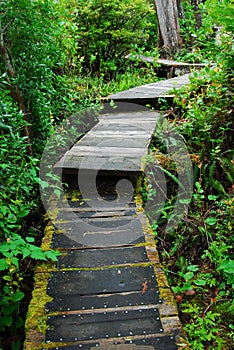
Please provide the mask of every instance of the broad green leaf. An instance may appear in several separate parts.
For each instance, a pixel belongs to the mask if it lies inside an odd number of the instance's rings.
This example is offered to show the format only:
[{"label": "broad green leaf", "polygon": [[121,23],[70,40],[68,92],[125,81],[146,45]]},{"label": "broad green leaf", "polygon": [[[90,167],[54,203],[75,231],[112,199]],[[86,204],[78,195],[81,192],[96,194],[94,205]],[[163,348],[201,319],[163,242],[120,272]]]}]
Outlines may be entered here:
[{"label": "broad green leaf", "polygon": [[4,270],[8,269],[9,265],[7,264],[6,259],[0,259],[0,270]]},{"label": "broad green leaf", "polygon": [[234,274],[234,260],[228,260],[228,261],[223,263],[219,268],[225,272],[229,274]]},{"label": "broad green leaf", "polygon": [[16,292],[13,296],[13,301],[15,302],[19,301],[23,299],[25,295],[23,292],[17,291],[19,292]]},{"label": "broad green leaf", "polygon": [[213,225],[215,225],[217,221],[217,219],[213,217],[209,217],[205,219],[205,223],[212,226]]}]

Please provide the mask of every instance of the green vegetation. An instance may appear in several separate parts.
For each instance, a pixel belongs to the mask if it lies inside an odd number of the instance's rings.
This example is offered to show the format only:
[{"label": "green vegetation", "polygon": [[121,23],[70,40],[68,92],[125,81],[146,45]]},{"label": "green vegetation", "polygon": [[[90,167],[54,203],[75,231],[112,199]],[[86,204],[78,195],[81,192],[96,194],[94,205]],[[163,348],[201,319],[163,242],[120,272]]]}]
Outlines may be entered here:
[{"label": "green vegetation", "polygon": [[[1,0],[0,5],[0,144],[1,148],[0,209],[0,288],[0,348],[16,350],[22,349],[25,314],[32,290],[34,265],[36,260],[55,260],[58,253],[39,248],[45,225],[39,191],[39,166],[42,153],[47,140],[59,125],[63,128],[66,118],[74,113],[99,104],[101,96],[158,80],[153,66],[140,67],[139,63],[124,59],[127,53],[160,56],[157,47],[157,25],[153,1],[145,0],[128,1],[124,0],[108,1],[93,0],[74,2],[43,0]],[[186,15],[181,20],[181,34],[183,38],[183,47],[176,59],[194,62],[212,62],[216,64],[212,69],[207,68],[199,75],[195,74],[190,86],[176,96],[173,107],[164,106],[173,125],[186,141],[194,166],[195,187],[188,214],[173,232],[165,233],[164,228],[172,211],[177,185],[175,168],[162,146],[155,141],[167,179],[170,192],[163,212],[156,221],[152,222],[159,248],[178,302],[181,317],[188,339],[183,341],[193,349],[231,349],[234,331],[233,320],[234,309],[231,292],[234,282],[232,222],[233,212],[233,152],[231,148],[233,124],[233,72],[233,1],[206,0],[200,5],[203,21],[201,26],[197,31],[194,13],[194,2],[181,1]],[[94,122],[81,117],[78,121],[80,134]],[[214,25],[220,28],[219,38],[215,37]],[[154,199],[154,190],[143,195]]]},{"label": "green vegetation", "polygon": [[[194,167],[194,191],[187,215],[183,219],[175,229],[169,232],[164,229],[172,213],[176,197],[175,165],[172,161],[169,154],[165,154],[165,149],[156,141],[157,151],[153,150],[160,161],[162,167],[166,168],[169,175],[167,181],[169,190],[165,206],[158,220],[153,220],[155,213],[150,213],[160,253],[165,265],[171,286],[177,300],[182,322],[192,349],[232,349],[233,343],[234,308],[232,290],[234,286],[233,223],[234,199],[233,194],[233,186],[234,174],[232,141],[233,117],[231,84],[232,76],[227,74],[225,68],[219,66],[213,70],[208,69],[191,79],[191,85],[176,97],[173,114],[173,123],[176,130],[184,136]],[[149,201],[154,205],[155,196],[153,179],[151,177]]]},{"label": "green vegetation", "polygon": [[[234,200],[233,193],[234,173],[233,160],[234,156],[232,135],[233,131],[233,74],[232,70],[233,58],[232,38],[233,28],[226,11],[221,12],[219,7],[215,9],[215,1],[207,2],[207,7],[211,10],[209,14],[210,21],[215,18],[225,29],[221,42],[213,57],[216,65],[212,68],[206,68],[199,73],[194,73],[189,86],[176,93],[173,107],[168,113],[168,117],[176,131],[184,137],[194,168],[194,190],[187,214],[179,224],[172,230],[167,232],[165,228],[171,216],[176,199],[178,181],[175,177],[178,170],[163,144],[156,138],[153,145],[152,157],[158,159],[161,167],[166,168],[168,190],[165,204],[158,219],[157,214],[157,207],[154,203],[158,186],[150,172],[143,193],[152,205],[149,213],[161,257],[164,262],[167,274],[178,304],[179,311],[187,339],[181,339],[181,345],[186,349],[232,349],[234,338],[234,306],[233,297],[234,277],[233,226]],[[198,58],[210,56],[206,45],[201,49],[201,44],[205,44],[204,37],[205,32],[199,37],[199,32],[195,43],[199,42],[200,48],[186,54]],[[209,48],[214,44],[208,42]],[[226,3],[232,10],[231,4]],[[152,214],[152,206],[155,210]]]}]

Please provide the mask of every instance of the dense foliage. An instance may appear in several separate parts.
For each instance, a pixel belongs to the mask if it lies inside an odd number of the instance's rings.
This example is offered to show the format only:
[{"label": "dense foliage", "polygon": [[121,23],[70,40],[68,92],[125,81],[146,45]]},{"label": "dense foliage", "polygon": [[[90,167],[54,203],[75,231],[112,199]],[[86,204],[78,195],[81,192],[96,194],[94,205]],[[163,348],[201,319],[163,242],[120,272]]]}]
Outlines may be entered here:
[{"label": "dense foliage", "polygon": [[[194,167],[194,191],[188,212],[181,223],[173,230],[169,232],[164,230],[172,214],[174,204],[177,198],[177,184],[175,166],[171,159],[170,154],[165,153],[165,149],[159,141],[155,140],[153,151],[153,156],[160,160],[161,167],[165,168],[170,176],[167,177],[168,189],[166,204],[158,219],[154,220],[157,212],[152,213],[157,187],[154,179],[150,174],[146,187],[143,191],[144,197],[148,191],[148,200],[152,203],[149,215],[154,229],[160,253],[176,298],[186,337],[181,340],[181,346],[187,349],[232,349],[234,338],[234,305],[233,301],[234,273],[233,229],[234,187],[234,171],[233,130],[234,126],[233,91],[233,26],[230,20],[230,15],[233,11],[233,7],[230,2],[222,2],[208,1],[201,7],[210,10],[204,14],[204,24],[199,31],[186,33],[194,38],[192,51],[185,49],[180,55],[193,60],[209,59],[214,62],[214,67],[205,69],[199,73],[194,73],[190,85],[177,93],[174,101],[174,105],[167,114],[176,131],[183,135]],[[217,44],[212,28],[214,21],[222,27]],[[188,23],[195,26],[194,18]]]},{"label": "dense foliage", "polygon": [[[85,1],[19,0],[0,0],[0,123],[1,169],[0,188],[0,276],[0,348],[17,350],[22,348],[24,318],[32,287],[32,273],[35,260],[56,259],[56,255],[49,251],[42,251],[39,247],[44,225],[42,205],[40,201],[38,173],[41,155],[47,138],[54,133],[55,126],[62,124],[73,113],[99,103],[101,96],[158,79],[153,66],[140,67],[138,62],[132,63],[124,58],[127,53],[140,53],[157,57],[157,26],[153,1],[145,0],[128,1],[124,0],[107,1],[93,0]],[[200,4],[203,21],[201,26],[197,31],[194,13],[194,1],[182,1],[185,16],[180,19],[184,46],[177,58],[192,61],[209,61],[216,62],[214,69],[206,69],[201,77],[195,77],[191,82],[191,87],[176,97],[174,109],[170,111],[178,130],[187,141],[194,164],[196,185],[189,214],[175,231],[166,237],[162,229],[170,213],[170,206],[154,225],[162,253],[180,309],[191,348],[196,349],[222,348],[229,349],[230,340],[233,335],[233,307],[229,290],[233,282],[233,240],[231,232],[233,209],[233,155],[231,147],[231,133],[233,129],[232,90],[233,46],[233,6],[231,1],[206,0]],[[87,130],[89,121],[83,119],[76,122],[83,125],[80,130]]]},{"label": "dense foliage", "polygon": [[232,290],[234,286],[233,216],[234,202],[233,192],[234,175],[232,138],[233,130],[233,93],[231,85],[233,78],[223,67],[218,66],[214,69],[206,69],[192,78],[190,86],[183,91],[176,97],[174,109],[170,111],[171,121],[178,132],[184,136],[194,166],[194,191],[187,215],[183,219],[175,229],[169,232],[164,230],[170,218],[176,198],[177,189],[174,185],[175,165],[160,144],[156,142],[153,154],[161,160],[161,164],[171,175],[168,179],[168,198],[159,219],[154,220],[155,212],[151,213],[154,206],[155,197],[154,188],[157,192],[157,184],[152,176],[149,183],[151,207],[150,217],[158,244],[179,308],[181,317],[189,342],[185,339],[180,341],[193,349],[232,349],[233,344],[234,308]]},{"label": "dense foliage", "polygon": [[71,19],[73,25],[71,29],[75,35],[76,43],[76,52],[80,61],[87,72],[94,74],[103,75],[107,78],[113,78],[118,73],[123,72],[125,64],[125,55],[132,49],[136,47],[144,47],[148,49],[156,44],[156,17],[152,2],[141,0],[131,1],[123,0],[119,1],[99,0],[80,1],[74,5],[69,4]]}]

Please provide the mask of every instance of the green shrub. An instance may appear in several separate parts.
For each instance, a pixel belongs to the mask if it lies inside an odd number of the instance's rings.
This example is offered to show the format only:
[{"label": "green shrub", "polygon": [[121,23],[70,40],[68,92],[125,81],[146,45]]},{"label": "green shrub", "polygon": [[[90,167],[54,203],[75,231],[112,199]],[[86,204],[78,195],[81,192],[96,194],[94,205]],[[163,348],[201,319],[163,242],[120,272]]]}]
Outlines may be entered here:
[{"label": "green shrub", "polygon": [[77,45],[77,55],[85,68],[95,74],[103,74],[108,78],[113,77],[115,72],[120,72],[124,64],[124,57],[127,53],[134,45],[141,46],[148,48],[155,46],[157,33],[156,26],[156,17],[154,8],[152,2],[140,0],[133,1],[121,0],[107,1],[109,0],[82,0],[73,7],[73,5],[69,6],[72,13],[72,21],[77,26],[71,30],[74,31]]}]

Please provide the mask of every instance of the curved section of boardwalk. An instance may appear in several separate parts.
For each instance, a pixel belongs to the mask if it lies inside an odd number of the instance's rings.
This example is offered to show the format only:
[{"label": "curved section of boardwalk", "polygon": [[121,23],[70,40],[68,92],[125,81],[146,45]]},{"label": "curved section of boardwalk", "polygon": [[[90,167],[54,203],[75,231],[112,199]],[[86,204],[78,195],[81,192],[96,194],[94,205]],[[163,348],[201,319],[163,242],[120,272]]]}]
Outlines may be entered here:
[{"label": "curved section of boardwalk", "polygon": [[64,195],[51,214],[54,221],[46,228],[42,248],[47,249],[59,249],[62,253],[55,265],[47,262],[38,264],[35,273],[35,286],[27,317],[25,349],[34,350],[44,349],[59,350],[91,349],[114,350],[157,350],[176,350],[180,324],[174,299],[159,261],[152,231],[138,199],[133,192],[133,187],[139,186],[139,177],[144,167],[143,160],[147,152],[159,113],[146,110],[135,110],[131,109],[105,113],[101,117],[99,123],[71,148],[55,166],[56,170],[71,174],[78,173],[82,170],[85,180],[81,188]]},{"label": "curved section of boardwalk", "polygon": [[155,104],[159,98],[171,98],[174,96],[173,89],[177,89],[189,84],[189,76],[192,74],[186,74],[181,76],[161,81],[154,83],[144,85],[127,90],[114,94],[110,95],[106,100],[112,100],[116,102],[125,102],[145,104],[150,103]]}]

